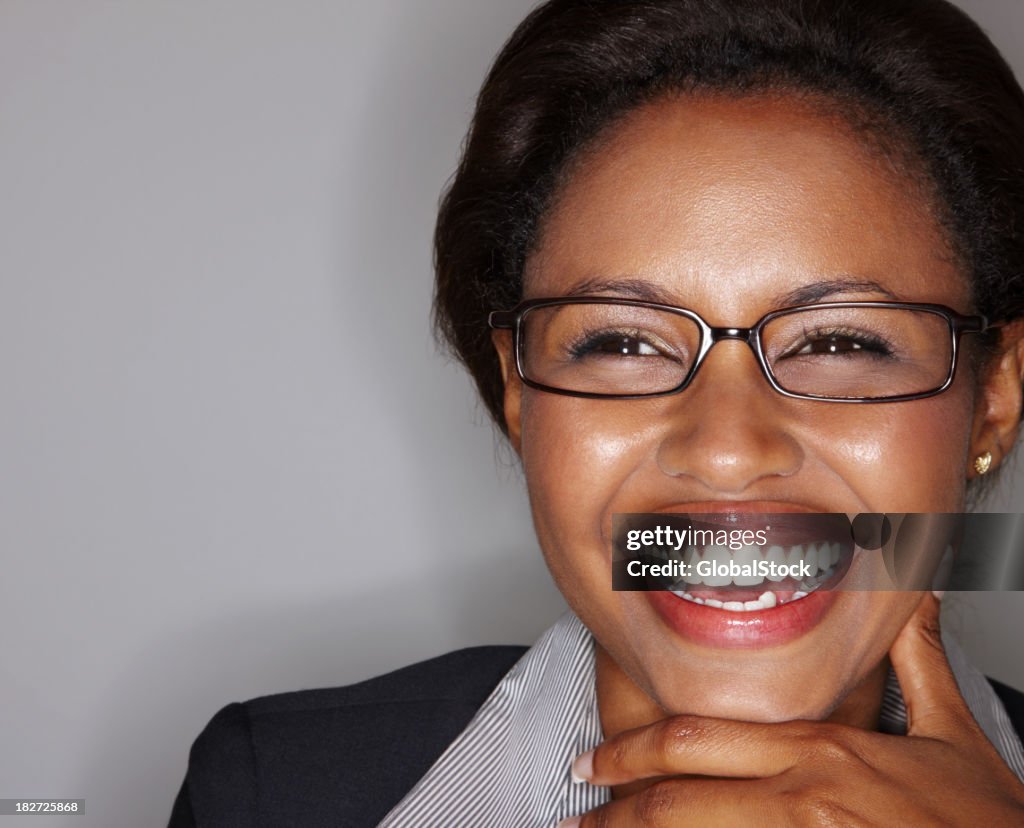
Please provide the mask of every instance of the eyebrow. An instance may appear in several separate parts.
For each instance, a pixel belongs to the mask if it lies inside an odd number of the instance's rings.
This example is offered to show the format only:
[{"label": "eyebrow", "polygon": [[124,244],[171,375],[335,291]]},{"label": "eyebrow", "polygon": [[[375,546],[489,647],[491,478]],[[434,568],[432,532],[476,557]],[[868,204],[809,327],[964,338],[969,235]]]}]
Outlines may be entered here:
[{"label": "eyebrow", "polygon": [[840,277],[811,283],[776,297],[776,302],[781,306],[785,306],[815,303],[838,294],[855,293],[879,293],[892,300],[899,300],[900,297],[877,282],[851,277]]},{"label": "eyebrow", "polygon": [[[816,303],[837,295],[853,293],[873,293],[880,294],[892,300],[900,300],[899,296],[875,281],[849,276],[839,277],[813,282],[774,297],[773,306],[777,308]],[[612,294],[660,304],[677,305],[680,298],[667,292],[658,284],[641,278],[607,278],[594,277],[585,280],[568,291],[566,295],[570,297],[600,294]]]},{"label": "eyebrow", "polygon": [[674,297],[665,291],[655,283],[639,278],[619,278],[609,279],[594,277],[577,284],[567,292],[566,296],[571,297],[592,295],[602,293],[608,293],[661,304],[674,304],[678,297]]}]

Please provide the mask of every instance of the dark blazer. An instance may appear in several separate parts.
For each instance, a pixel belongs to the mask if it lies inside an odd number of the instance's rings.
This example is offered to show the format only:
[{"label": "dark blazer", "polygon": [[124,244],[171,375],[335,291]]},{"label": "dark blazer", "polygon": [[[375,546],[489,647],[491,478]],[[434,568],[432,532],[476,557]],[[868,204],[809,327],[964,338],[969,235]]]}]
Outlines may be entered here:
[{"label": "dark blazer", "polygon": [[[308,828],[376,825],[408,792],[461,731],[526,648],[520,647],[479,647],[457,651],[348,687],[291,692],[230,704],[217,713],[192,745],[187,774],[173,807],[169,828]],[[1019,734],[1024,732],[1024,694],[990,679]]]},{"label": "dark blazer", "polygon": [[347,687],[299,691],[230,704],[217,713],[192,745],[186,778],[174,804],[169,828],[259,828],[375,826],[408,792],[463,729],[526,647],[470,647]]}]

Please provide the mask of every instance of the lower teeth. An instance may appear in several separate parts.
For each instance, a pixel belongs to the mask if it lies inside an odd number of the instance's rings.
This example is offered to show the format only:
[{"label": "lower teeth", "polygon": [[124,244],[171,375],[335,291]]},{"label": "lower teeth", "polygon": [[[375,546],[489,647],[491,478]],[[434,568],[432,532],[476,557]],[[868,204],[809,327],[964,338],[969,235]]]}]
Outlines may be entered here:
[{"label": "lower teeth", "polygon": [[799,600],[807,596],[810,592],[802,591],[795,591],[790,599],[780,601],[774,592],[768,591],[761,594],[757,599],[743,602],[737,601],[727,601],[723,602],[712,598],[703,599],[693,596],[686,592],[680,591],[673,591],[675,595],[690,602],[734,612],[746,612],[770,609],[780,605]]}]

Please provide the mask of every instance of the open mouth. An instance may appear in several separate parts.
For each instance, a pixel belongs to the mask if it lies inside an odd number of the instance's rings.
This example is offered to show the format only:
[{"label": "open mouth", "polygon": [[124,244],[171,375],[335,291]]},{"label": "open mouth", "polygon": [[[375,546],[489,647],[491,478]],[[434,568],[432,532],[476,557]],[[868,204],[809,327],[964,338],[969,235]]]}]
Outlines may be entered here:
[{"label": "open mouth", "polygon": [[786,546],[775,544],[763,547],[748,545],[734,551],[722,546],[711,546],[701,549],[689,547],[683,559],[689,573],[675,583],[671,591],[682,599],[713,608],[734,612],[750,612],[771,609],[803,598],[821,588],[830,588],[839,582],[849,569],[854,549],[852,541],[824,540],[819,542]]},{"label": "open mouth", "polygon": [[[681,562],[680,577],[663,587],[687,602],[735,613],[770,610],[798,601],[819,590],[836,587],[850,569],[855,549],[848,518],[842,514],[725,514],[673,515],[688,531],[672,535],[679,541],[647,551],[654,558]],[[733,538],[759,536],[753,543],[722,543],[724,531]]]}]

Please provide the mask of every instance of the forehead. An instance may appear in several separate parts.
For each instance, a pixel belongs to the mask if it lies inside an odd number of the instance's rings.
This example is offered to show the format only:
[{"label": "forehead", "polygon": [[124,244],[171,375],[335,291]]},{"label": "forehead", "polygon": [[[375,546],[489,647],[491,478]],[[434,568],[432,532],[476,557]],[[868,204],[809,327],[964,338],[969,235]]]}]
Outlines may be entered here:
[{"label": "forehead", "polygon": [[658,101],[633,111],[573,165],[543,224],[539,246],[526,265],[526,297],[565,295],[591,280],[634,278],[650,281],[679,303],[701,310],[720,309],[738,325],[744,317],[771,309],[773,298],[814,282],[849,278],[880,283],[889,293],[907,301],[936,301],[962,308],[969,295],[967,281],[957,269],[919,178],[899,172],[889,159],[838,116],[807,101],[788,97],[685,96]]}]

